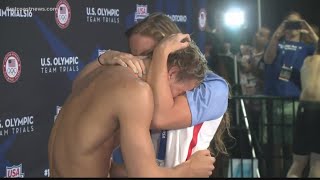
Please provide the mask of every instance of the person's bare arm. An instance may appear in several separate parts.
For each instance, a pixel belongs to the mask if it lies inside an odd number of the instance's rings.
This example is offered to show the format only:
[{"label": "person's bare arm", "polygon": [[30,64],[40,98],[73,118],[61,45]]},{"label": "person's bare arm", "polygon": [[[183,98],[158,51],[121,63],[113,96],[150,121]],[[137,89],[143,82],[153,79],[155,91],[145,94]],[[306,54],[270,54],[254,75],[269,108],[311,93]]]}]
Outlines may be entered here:
[{"label": "person's bare arm", "polygon": [[[118,93],[123,94],[119,100],[120,103],[118,107],[119,111],[119,115],[118,117],[120,124],[120,143],[125,165],[128,173],[128,177],[207,177],[210,175],[213,168],[213,161],[211,161],[210,153],[208,154],[198,154],[200,158],[193,162],[192,160],[184,163],[173,168],[162,168],[157,166],[155,154],[150,135],[149,130],[150,125],[153,112],[153,100],[151,88],[146,84],[138,84],[133,85],[129,82],[127,90]],[[204,153],[205,151],[199,152]]]},{"label": "person's bare arm", "polygon": [[303,20],[301,22],[302,26],[304,29],[305,30],[306,30],[308,34],[311,38],[312,39],[315,46],[317,46],[318,41],[319,39],[318,35],[314,32],[313,28],[309,25],[307,21]]},{"label": "person's bare arm", "polygon": [[279,40],[284,34],[285,22],[287,21],[283,21],[279,27],[277,29],[273,35],[269,43],[269,44],[266,49],[264,56],[264,62],[267,64],[272,64],[275,59],[277,51],[277,47]]},{"label": "person's bare arm", "polygon": [[184,95],[179,96],[173,99],[169,85],[168,77],[167,60],[169,54],[177,50],[187,47],[190,44],[187,42],[182,42],[180,41],[186,38],[190,41],[190,36],[187,34],[178,34],[167,38],[167,41],[163,40],[164,43],[160,44],[155,48],[147,77],[147,81],[152,88],[155,104],[154,116],[152,121],[151,128],[156,129],[179,129],[183,128],[190,127],[192,118],[190,108],[186,96]]},{"label": "person's bare arm", "polygon": [[149,130],[153,112],[153,101],[151,89],[146,85],[142,86],[136,85],[131,85],[134,83],[130,83],[125,99],[123,95],[120,101],[126,101],[118,108],[122,108],[118,118],[120,123],[120,145],[122,149],[123,156],[125,165],[127,169],[128,177],[161,177],[165,175],[157,165],[156,162],[155,153],[153,148]]},{"label": "person's bare arm", "polygon": [[192,118],[190,108],[187,99],[185,95],[181,95],[173,99],[170,88],[168,78],[168,74],[167,63],[168,53],[165,52],[159,49],[159,51],[155,50],[154,52],[152,61],[149,69],[147,81],[152,88],[154,94],[155,108],[153,119],[151,123],[151,129],[164,129],[168,130],[173,129],[180,129],[190,127]]}]

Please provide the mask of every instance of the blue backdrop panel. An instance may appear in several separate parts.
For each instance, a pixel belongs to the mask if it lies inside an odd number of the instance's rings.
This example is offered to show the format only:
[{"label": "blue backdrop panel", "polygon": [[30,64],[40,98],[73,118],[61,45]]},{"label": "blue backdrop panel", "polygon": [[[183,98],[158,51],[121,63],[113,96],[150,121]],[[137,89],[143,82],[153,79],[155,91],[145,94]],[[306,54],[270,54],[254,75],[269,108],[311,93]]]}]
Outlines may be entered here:
[{"label": "blue backdrop panel", "polygon": [[48,138],[56,116],[70,91],[72,82],[81,69],[106,49],[112,49],[122,51],[128,51],[127,40],[124,34],[125,30],[151,13],[160,11],[166,13],[176,22],[183,32],[192,33],[192,37],[203,50],[204,44],[204,33],[199,27],[199,10],[206,7],[206,0],[193,1],[189,0],[168,0],[142,1],[138,0],[122,1],[108,1],[104,0],[86,1],[64,0],[27,0],[23,1],[15,0],[1,1],[0,6],[0,58],[1,62],[0,83],[0,177],[36,177],[49,176],[47,152]]}]

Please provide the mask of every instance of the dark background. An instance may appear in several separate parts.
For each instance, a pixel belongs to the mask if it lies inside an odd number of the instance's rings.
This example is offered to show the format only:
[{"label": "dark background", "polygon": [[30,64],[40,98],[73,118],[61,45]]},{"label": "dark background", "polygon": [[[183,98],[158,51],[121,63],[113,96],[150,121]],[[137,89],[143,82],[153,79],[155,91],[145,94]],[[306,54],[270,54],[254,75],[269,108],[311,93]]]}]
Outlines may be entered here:
[{"label": "dark background", "polygon": [[[199,30],[197,21],[200,8],[206,8],[209,25],[213,25],[213,15],[216,10],[220,10],[233,4],[242,6],[246,12],[247,24],[246,35],[251,36],[257,29],[258,24],[257,5],[257,0],[156,0],[152,1],[142,0],[131,0],[127,1],[121,0],[96,0],[88,1],[68,0],[72,12],[70,24],[66,29],[60,29],[55,22],[54,12],[33,12],[32,18],[0,17],[0,58],[1,66],[5,55],[12,50],[19,55],[22,66],[22,70],[19,80],[14,83],[10,83],[5,80],[1,67],[0,80],[0,125],[4,125],[5,120],[11,118],[20,118],[26,116],[33,116],[33,132],[5,135],[0,136],[0,177],[5,177],[8,169],[21,165],[22,167],[20,174],[26,177],[36,177],[47,176],[48,163],[47,158],[47,141],[56,113],[56,107],[62,105],[65,99],[70,92],[72,81],[78,72],[46,74],[41,73],[40,58],[46,58],[78,56],[79,70],[86,64],[98,56],[98,49],[113,49],[127,51],[126,38],[122,35],[126,29],[134,24],[133,17],[136,10],[136,4],[148,5],[148,14],[159,10],[169,14],[188,15],[188,23],[177,23],[184,33],[193,33],[193,38],[197,43],[202,51],[204,50],[205,34]],[[283,17],[291,10],[299,11],[308,22],[319,25],[319,20],[317,0],[261,0],[262,24],[268,26],[273,31],[280,23]],[[120,9],[120,24],[104,23],[86,23],[85,7],[115,8]],[[55,7],[59,0],[27,0],[23,1],[17,0],[0,0],[0,10],[8,6],[13,7]]]},{"label": "dark background", "polygon": [[[320,25],[320,20],[319,5],[318,7],[319,1],[317,0],[261,0],[261,25],[269,28],[273,33],[280,24],[285,16],[291,11],[296,11],[300,13],[306,21],[310,24]],[[219,11],[225,12],[229,7],[239,7],[244,10],[247,24],[247,28],[244,33],[246,40],[250,39],[253,33],[257,32],[258,24],[258,0],[208,0],[208,8],[209,26],[214,29],[214,14]]]},{"label": "dark background", "polygon": [[[187,15],[187,22],[181,22],[177,23],[183,32],[194,33],[193,38],[202,50],[206,34],[198,28],[198,16],[200,8],[206,8],[206,0],[195,1],[191,0],[156,0],[152,1],[144,0],[117,1],[105,0],[80,1],[76,0],[67,0],[71,9],[71,19],[68,28],[62,29],[56,24],[54,11],[42,11],[32,12],[32,17],[25,18],[0,16],[0,57],[1,61],[0,84],[0,132],[0,177],[14,176],[25,177],[38,177],[49,176],[47,152],[48,138],[56,115],[57,106],[62,106],[70,91],[72,82],[82,68],[97,57],[99,49],[104,50],[110,49],[122,51],[128,51],[127,42],[124,33],[127,28],[135,24],[134,17],[137,4],[147,6],[147,13],[151,13],[160,11],[170,15]],[[41,58],[51,58],[51,63],[54,57],[78,57],[78,70],[71,72],[61,72],[46,74],[41,73]],[[86,7],[119,9],[119,23],[87,23]],[[3,63],[5,55],[11,51],[17,52],[21,62],[21,75],[17,82],[9,83],[4,77]],[[17,0],[0,1],[0,10],[5,10],[7,6],[11,8],[17,7],[48,8],[56,7],[58,0],[27,0],[23,1]],[[33,115],[33,131],[14,134],[10,127],[8,135],[3,133],[7,119],[20,118]],[[26,125],[21,125],[14,128],[26,128]]]}]

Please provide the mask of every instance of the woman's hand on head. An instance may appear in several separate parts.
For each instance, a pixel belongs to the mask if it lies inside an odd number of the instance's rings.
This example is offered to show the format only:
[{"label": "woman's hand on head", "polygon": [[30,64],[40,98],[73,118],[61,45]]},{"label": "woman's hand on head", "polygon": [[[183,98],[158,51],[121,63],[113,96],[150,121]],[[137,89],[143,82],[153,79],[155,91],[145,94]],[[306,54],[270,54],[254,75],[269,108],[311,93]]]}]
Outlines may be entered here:
[{"label": "woman's hand on head", "polygon": [[142,77],[142,74],[146,74],[146,71],[145,66],[142,60],[137,56],[133,56],[132,54],[116,51],[112,51],[107,53],[111,53],[107,56],[107,54],[106,55],[103,62],[104,62],[105,65],[120,65],[124,67],[128,67],[132,69],[135,73],[139,75],[139,77]]}]

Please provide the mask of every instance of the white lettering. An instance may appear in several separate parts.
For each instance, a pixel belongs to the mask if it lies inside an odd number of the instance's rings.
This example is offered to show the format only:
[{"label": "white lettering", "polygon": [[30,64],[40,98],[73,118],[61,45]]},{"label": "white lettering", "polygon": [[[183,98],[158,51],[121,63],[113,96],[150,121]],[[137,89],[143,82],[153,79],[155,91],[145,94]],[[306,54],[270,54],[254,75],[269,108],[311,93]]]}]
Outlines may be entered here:
[{"label": "white lettering", "polygon": [[28,125],[32,125],[33,123],[33,116],[28,116],[26,117],[18,118],[14,118],[6,119],[5,122],[5,127],[7,128],[12,127],[23,126]]},{"label": "white lettering", "polygon": [[33,15],[31,10],[27,9],[15,8],[17,7],[11,8],[7,7],[7,8],[3,10],[4,9],[0,9],[0,17],[23,17],[21,18],[28,17],[32,17],[32,15]]},{"label": "white lettering", "polygon": [[118,18],[114,17],[103,17],[103,22],[108,23],[119,23],[119,18],[117,17]]},{"label": "white lettering", "polygon": [[167,15],[172,21],[177,22],[187,22],[187,16],[185,15]]},{"label": "white lettering", "polygon": [[78,57],[55,57],[53,60],[53,65],[57,66],[68,65],[76,65],[80,62],[78,62]]},{"label": "white lettering", "polygon": [[0,130],[0,136],[3,136],[8,135],[9,131],[8,129],[4,130]]},{"label": "white lettering", "polygon": [[41,58],[41,66],[51,66],[52,65],[50,61],[50,58]]},{"label": "white lettering", "polygon": [[[119,17],[119,9],[114,9],[102,8],[98,8],[97,11],[97,15],[100,16],[112,16]],[[91,11],[87,9],[87,15],[96,15],[92,9],[91,10]]]},{"label": "white lettering", "polygon": [[94,6],[93,8],[91,8],[87,7],[86,10],[86,12],[88,16],[91,15],[96,15]]},{"label": "white lettering", "polygon": [[34,127],[31,125],[32,126],[18,127],[11,128],[12,130],[12,134],[26,133],[27,131],[27,133],[32,132],[34,131]]}]

